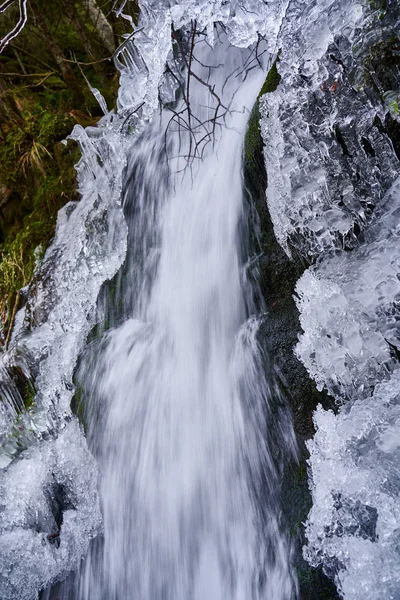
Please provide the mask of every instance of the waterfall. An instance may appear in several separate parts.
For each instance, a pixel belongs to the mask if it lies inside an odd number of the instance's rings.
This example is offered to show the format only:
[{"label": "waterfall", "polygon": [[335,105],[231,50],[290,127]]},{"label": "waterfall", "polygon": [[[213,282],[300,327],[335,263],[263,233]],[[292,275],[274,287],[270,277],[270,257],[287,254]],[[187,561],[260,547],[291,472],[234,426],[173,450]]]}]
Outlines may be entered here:
[{"label": "waterfall", "polygon": [[[100,467],[104,530],[103,539],[93,546],[76,586],[76,596],[86,600],[130,598],[182,600],[272,598],[286,600],[294,597],[296,586],[291,567],[291,546],[280,525],[279,468],[273,457],[272,428],[282,430],[281,442],[294,450],[293,433],[284,410],[271,411],[276,402],[272,370],[268,382],[257,337],[258,321],[252,307],[252,290],[245,284],[242,251],[246,233],[242,175],[242,148],[248,115],[266,75],[260,67],[248,72],[254,51],[231,48],[221,29],[213,50],[204,39],[197,39],[192,59],[198,66],[190,83],[190,116],[184,101],[172,112],[167,108],[133,145],[126,169],[123,201],[129,232],[127,258],[118,282],[121,301],[111,310],[113,322],[123,320],[106,333],[79,367],[79,382],[89,394],[89,436]],[[202,148],[202,161],[191,157],[205,134],[205,124],[220,103],[223,120],[209,122],[209,144]],[[170,118],[185,109],[185,122],[193,121],[191,132]],[[113,288],[107,302],[112,305],[116,295]]]},{"label": "waterfall", "polygon": [[[17,314],[10,349],[1,360],[0,381],[4,402],[0,402],[0,596],[6,600],[32,600],[51,583],[62,582],[42,593],[43,600],[204,600],[295,599],[298,595],[292,544],[282,519],[281,480],[286,461],[297,455],[291,421],[259,332],[264,306],[252,281],[247,210],[243,196],[242,155],[247,119],[274,59],[281,78],[276,90],[259,98],[268,185],[266,199],[276,238],[289,256],[300,256],[308,264],[295,289],[302,330],[295,352],[320,390],[325,388],[336,402],[336,414],[318,407],[314,414],[315,437],[307,442],[310,489],[313,505],[306,522],[304,556],[313,567],[322,567],[345,600],[396,600],[399,596],[399,392],[399,146],[399,73],[389,73],[384,61],[398,57],[399,3],[362,0],[141,0],[141,23],[114,56],[121,76],[117,111],[105,115],[96,128],[75,127],[71,137],[81,145],[82,157],[77,167],[81,202],[71,202],[59,213],[56,236],[29,286],[27,305]],[[36,394],[32,406],[22,413],[21,380]],[[83,397],[85,434],[69,404]]]}]

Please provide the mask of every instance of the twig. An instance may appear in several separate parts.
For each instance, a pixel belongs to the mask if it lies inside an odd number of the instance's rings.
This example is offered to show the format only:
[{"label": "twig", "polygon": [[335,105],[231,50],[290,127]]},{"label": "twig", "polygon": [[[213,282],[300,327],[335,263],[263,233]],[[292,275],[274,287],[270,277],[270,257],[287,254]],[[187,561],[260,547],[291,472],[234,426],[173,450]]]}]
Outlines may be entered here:
[{"label": "twig", "polygon": [[14,324],[16,314],[19,303],[20,297],[20,291],[18,290],[16,294],[16,298],[14,303],[13,310],[11,316],[10,324],[8,329],[6,338],[5,343],[5,349],[7,352],[9,342],[11,337],[12,331]]},{"label": "twig", "polygon": [[47,77],[56,73],[56,71],[51,71],[53,72],[43,73],[21,74],[22,73],[4,73],[0,74],[3,76],[14,77],[41,77],[45,76]]},{"label": "twig", "polygon": [[41,86],[48,78],[56,73],[57,72],[53,72],[46,74],[44,78],[40,81],[38,83],[27,85],[29,86],[24,86],[24,89],[32,88]]},{"label": "twig", "polygon": [[[27,0],[18,0],[19,10],[19,19],[17,23],[14,28],[3,37],[0,41],[0,54],[11,40],[15,38],[18,35],[25,25],[27,20]],[[0,7],[0,13],[1,13],[8,9],[14,2],[14,0],[6,0]]]},{"label": "twig", "polygon": [[68,59],[62,56],[62,60],[65,62],[71,63],[79,65],[86,65],[88,66],[101,63],[108,61],[113,60],[114,55],[109,56],[109,57],[101,59],[95,61],[87,62],[80,61]]},{"label": "twig", "polygon": [[0,13],[2,13],[6,11],[14,2],[16,0],[7,0],[1,5],[0,6]]}]

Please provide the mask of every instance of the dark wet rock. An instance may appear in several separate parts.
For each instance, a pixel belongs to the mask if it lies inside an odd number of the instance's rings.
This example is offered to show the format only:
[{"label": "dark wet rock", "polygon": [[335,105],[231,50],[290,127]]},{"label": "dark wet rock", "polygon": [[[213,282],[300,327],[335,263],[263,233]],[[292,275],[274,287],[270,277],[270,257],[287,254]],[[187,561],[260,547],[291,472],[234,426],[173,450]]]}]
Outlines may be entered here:
[{"label": "dark wet rock", "polygon": [[325,392],[318,392],[315,384],[310,378],[305,368],[295,355],[293,350],[301,331],[298,312],[293,296],[296,282],[309,265],[292,249],[294,259],[290,260],[275,238],[266,200],[267,177],[264,164],[263,145],[259,128],[259,110],[256,104],[249,122],[245,145],[244,172],[245,187],[252,217],[254,222],[252,243],[255,248],[255,254],[259,254],[258,264],[260,289],[267,308],[267,316],[262,325],[262,337],[269,351],[270,356],[290,402],[294,417],[295,431],[299,438],[306,439],[313,435],[312,413],[319,402],[326,408],[335,408],[333,401]]}]

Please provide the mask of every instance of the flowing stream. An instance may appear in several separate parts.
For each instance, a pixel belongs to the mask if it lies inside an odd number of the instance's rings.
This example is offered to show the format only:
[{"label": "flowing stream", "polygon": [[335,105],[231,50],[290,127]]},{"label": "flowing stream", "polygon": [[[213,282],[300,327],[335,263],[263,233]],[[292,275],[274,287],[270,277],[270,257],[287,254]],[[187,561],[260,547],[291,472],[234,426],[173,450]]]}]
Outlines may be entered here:
[{"label": "flowing stream", "polygon": [[[88,352],[79,370],[80,384],[90,392],[89,417],[90,439],[101,470],[101,496],[104,520],[104,536],[92,549],[72,597],[108,600],[208,600],[264,598],[293,599],[296,585],[291,568],[291,547],[280,525],[279,466],[274,463],[271,428],[282,430],[280,442],[294,452],[293,432],[284,411],[274,408],[273,376],[266,382],[265,365],[257,339],[258,320],[254,314],[253,291],[246,278],[243,261],[246,250],[247,223],[243,197],[242,154],[244,135],[249,113],[266,76],[261,64],[263,49],[232,49],[221,29],[214,48],[197,36],[193,56],[197,77],[190,80],[190,115],[187,98],[173,111],[165,109],[133,146],[126,170],[123,205],[129,229],[127,260],[117,281],[109,290],[107,314],[123,323],[106,332],[95,352]],[[184,117],[170,119],[181,111]]]}]

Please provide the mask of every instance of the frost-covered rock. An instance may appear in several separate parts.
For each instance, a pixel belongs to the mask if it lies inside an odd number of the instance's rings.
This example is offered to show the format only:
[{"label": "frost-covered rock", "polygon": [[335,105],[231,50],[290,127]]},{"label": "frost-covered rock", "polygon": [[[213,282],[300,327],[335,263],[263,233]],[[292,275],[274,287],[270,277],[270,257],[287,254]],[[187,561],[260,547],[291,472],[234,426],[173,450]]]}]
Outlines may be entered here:
[{"label": "frost-covered rock", "polygon": [[295,7],[289,10],[280,40],[282,48],[279,69],[282,79],[275,93],[265,95],[261,102],[262,124],[268,180],[267,199],[277,238],[289,254],[292,246],[316,263],[303,274],[296,288],[302,330],[296,353],[320,388],[326,388],[341,405],[337,416],[320,408],[315,414],[316,436],[310,443],[310,484],[313,497],[313,507],[307,523],[305,556],[313,566],[322,565],[326,573],[336,580],[339,591],[346,600],[398,598],[400,593],[398,532],[397,528],[400,485],[397,469],[400,428],[398,409],[400,335],[399,331],[400,267],[399,222],[400,200],[399,163],[382,123],[390,112],[383,84],[376,75],[370,74],[377,89],[371,91],[364,84],[368,54],[374,46],[396,30],[398,11],[380,29],[367,3],[346,2],[318,2],[302,13]]},{"label": "frost-covered rock", "polygon": [[303,275],[297,285],[301,324],[304,331],[297,347],[297,354],[321,388],[325,386],[335,398],[345,403],[336,416],[319,408],[315,414],[316,436],[309,444],[313,506],[308,519],[306,556],[313,566],[322,564],[326,573],[333,577],[345,599],[357,600],[364,597],[378,600],[383,597],[394,600],[400,596],[400,580],[398,565],[400,560],[398,531],[400,483],[398,468],[400,441],[400,372],[398,366],[400,343],[399,316],[400,284],[400,247],[399,242],[400,180],[397,180],[385,197],[382,205],[366,232],[364,244],[354,252],[339,254],[321,261]]},{"label": "frost-covered rock", "polygon": [[32,600],[47,582],[62,577],[77,566],[87,551],[91,539],[100,532],[101,518],[97,487],[97,470],[76,419],[67,422],[54,440],[50,439],[28,449],[3,472],[0,482],[0,597],[4,600]]},{"label": "frost-covered rock", "polygon": [[[281,50],[278,68],[281,75],[281,81],[276,91],[263,97],[260,104],[262,116],[261,129],[265,145],[265,159],[268,178],[267,200],[277,239],[289,254],[291,245],[296,247],[304,256],[314,258],[327,251],[338,248],[351,249],[357,245],[359,234],[370,220],[373,211],[398,174],[399,163],[388,138],[381,130],[379,117],[384,120],[385,109],[361,86],[359,71],[365,72],[365,56],[374,40],[369,34],[374,25],[367,6],[355,0],[321,1],[300,9],[296,3],[289,5],[278,41]],[[355,56],[356,48],[360,56]]]},{"label": "frost-covered rock", "polygon": [[265,144],[265,160],[268,178],[267,200],[276,236],[289,255],[292,247],[314,263],[300,279],[295,290],[303,332],[295,351],[320,389],[326,388],[341,406],[337,416],[320,408],[315,414],[316,436],[310,443],[310,482],[314,502],[307,525],[306,557],[313,566],[322,565],[326,573],[335,580],[344,599],[399,598],[400,590],[398,532],[397,528],[400,485],[397,468],[400,425],[398,417],[399,361],[400,260],[399,227],[400,199],[399,162],[384,125],[397,117],[398,73],[387,56],[394,51],[400,15],[398,5],[391,3],[379,10],[376,4],[353,0],[321,0],[315,3],[289,3],[277,44],[281,51],[278,66],[281,79],[276,91],[261,98],[261,130]]},{"label": "frost-covered rock", "polygon": [[325,386],[335,398],[352,399],[369,396],[376,382],[389,377],[398,359],[397,353],[400,348],[399,318],[400,314],[400,248],[399,244],[400,228],[399,222],[400,208],[400,179],[398,179],[383,199],[381,207],[377,211],[369,228],[365,232],[364,243],[354,252],[344,252],[322,260],[305,272],[296,287],[301,324],[304,331],[296,350],[298,355],[320,387]]}]

